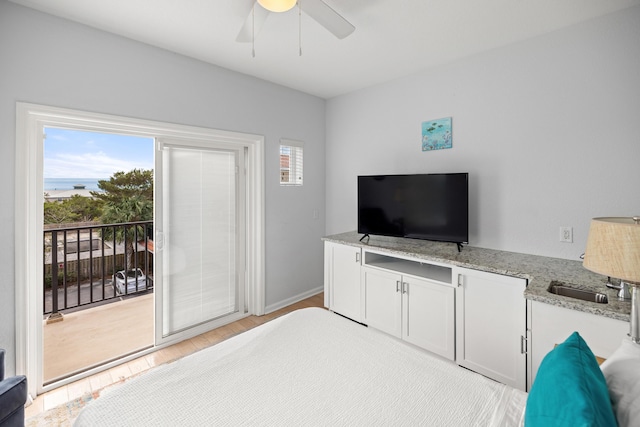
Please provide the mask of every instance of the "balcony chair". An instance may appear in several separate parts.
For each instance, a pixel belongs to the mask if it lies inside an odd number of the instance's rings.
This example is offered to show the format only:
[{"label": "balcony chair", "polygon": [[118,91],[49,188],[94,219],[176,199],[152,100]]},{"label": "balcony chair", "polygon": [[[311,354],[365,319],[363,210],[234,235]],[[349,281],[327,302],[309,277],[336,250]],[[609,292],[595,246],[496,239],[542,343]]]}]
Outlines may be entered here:
[{"label": "balcony chair", "polygon": [[0,348],[0,427],[7,427],[24,426],[25,417],[24,408],[27,398],[27,380],[25,376],[15,376],[4,379],[4,359],[5,351]]}]

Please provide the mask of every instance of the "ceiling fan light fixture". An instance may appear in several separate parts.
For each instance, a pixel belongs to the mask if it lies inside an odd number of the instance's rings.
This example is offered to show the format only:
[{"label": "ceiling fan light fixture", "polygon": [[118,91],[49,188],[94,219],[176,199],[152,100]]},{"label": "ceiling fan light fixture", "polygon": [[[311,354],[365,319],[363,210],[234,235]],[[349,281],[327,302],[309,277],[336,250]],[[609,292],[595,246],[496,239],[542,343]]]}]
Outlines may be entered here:
[{"label": "ceiling fan light fixture", "polygon": [[296,4],[298,0],[256,0],[263,8],[272,12],[285,12],[292,9]]}]

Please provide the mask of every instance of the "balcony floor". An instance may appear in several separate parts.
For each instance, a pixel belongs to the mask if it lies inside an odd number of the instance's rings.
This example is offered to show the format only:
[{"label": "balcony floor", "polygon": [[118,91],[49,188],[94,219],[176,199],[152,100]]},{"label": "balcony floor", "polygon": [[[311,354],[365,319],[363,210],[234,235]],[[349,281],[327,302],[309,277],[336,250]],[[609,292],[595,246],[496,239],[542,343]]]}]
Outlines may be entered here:
[{"label": "balcony floor", "polygon": [[152,346],[154,342],[154,306],[153,293],[147,294],[66,314],[63,321],[49,323],[43,322],[43,343],[44,377],[45,383],[79,372]]}]

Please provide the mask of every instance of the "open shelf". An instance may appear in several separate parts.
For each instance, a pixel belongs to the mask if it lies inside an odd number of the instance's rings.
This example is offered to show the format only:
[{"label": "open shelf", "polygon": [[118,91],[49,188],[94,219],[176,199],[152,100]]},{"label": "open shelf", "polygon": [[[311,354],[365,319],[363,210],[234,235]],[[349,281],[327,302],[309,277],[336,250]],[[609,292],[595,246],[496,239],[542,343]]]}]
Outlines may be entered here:
[{"label": "open shelf", "polygon": [[364,265],[376,267],[403,274],[407,274],[415,276],[448,284],[452,284],[452,269],[448,267],[426,263],[422,261],[406,259],[372,252],[364,251]]}]

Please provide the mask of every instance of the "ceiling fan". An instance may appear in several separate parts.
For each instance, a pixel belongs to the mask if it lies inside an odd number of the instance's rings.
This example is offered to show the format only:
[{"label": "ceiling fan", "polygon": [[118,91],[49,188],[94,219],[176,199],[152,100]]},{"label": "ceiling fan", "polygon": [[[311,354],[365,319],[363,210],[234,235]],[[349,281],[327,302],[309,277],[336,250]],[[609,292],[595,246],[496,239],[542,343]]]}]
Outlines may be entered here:
[{"label": "ceiling fan", "polygon": [[236,39],[237,42],[252,42],[267,18],[271,12],[282,12],[291,10],[297,3],[300,9],[338,38],[343,39],[352,33],[356,28],[322,0],[256,0]]}]

